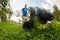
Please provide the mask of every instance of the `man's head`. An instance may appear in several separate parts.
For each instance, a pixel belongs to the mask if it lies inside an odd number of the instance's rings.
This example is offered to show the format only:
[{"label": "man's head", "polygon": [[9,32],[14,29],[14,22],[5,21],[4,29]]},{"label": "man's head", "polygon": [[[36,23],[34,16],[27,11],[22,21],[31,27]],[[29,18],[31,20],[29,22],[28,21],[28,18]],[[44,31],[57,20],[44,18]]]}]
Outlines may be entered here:
[{"label": "man's head", "polygon": [[26,3],[25,5],[25,9],[27,7]]}]

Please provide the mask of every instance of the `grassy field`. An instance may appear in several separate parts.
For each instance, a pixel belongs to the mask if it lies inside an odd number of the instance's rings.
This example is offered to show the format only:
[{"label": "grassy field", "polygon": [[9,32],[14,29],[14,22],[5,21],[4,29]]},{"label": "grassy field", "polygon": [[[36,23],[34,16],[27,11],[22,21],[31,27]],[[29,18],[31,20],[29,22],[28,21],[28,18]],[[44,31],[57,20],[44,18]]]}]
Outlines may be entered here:
[{"label": "grassy field", "polygon": [[[21,25],[20,24],[16,24],[7,22],[4,22],[0,23],[0,40],[14,40],[16,36],[17,37],[19,35],[18,32],[20,32],[21,28]],[[13,39],[13,37],[14,37],[14,38]]]},{"label": "grassy field", "polygon": [[57,22],[57,20],[54,24],[54,22],[49,25],[48,26],[47,28],[43,29],[32,29],[31,31],[25,30],[24,30],[20,24],[13,23],[5,22],[0,23],[0,40],[60,40],[60,22]]}]

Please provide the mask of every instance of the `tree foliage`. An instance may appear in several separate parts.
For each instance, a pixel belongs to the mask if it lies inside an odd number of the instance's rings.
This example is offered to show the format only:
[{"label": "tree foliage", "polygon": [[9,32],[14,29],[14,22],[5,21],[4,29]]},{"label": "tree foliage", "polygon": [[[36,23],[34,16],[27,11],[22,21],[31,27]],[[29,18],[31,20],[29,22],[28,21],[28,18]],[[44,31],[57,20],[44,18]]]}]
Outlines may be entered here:
[{"label": "tree foliage", "polygon": [[58,19],[60,18],[60,11],[56,5],[55,4],[53,8],[54,8],[53,14],[54,13],[55,18]]},{"label": "tree foliage", "polygon": [[[0,0],[0,13],[1,21],[6,21],[6,14],[10,14],[10,16],[12,12],[10,7],[9,0]],[[8,7],[9,7],[9,8],[8,9]]]}]

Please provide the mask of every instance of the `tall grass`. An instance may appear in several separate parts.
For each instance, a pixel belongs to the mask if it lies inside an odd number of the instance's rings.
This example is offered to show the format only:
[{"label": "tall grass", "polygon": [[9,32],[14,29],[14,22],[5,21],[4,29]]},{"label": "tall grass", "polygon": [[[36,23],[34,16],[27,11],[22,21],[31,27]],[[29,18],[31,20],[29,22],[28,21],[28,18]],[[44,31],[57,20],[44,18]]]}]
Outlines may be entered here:
[{"label": "tall grass", "polygon": [[[36,28],[33,28],[32,30],[29,31],[28,30],[24,30],[20,24],[16,24],[16,23],[2,22],[2,23],[0,23],[0,40],[60,40],[60,22],[57,21],[55,20],[52,21],[52,23],[48,25],[47,26],[46,28],[42,28],[45,27],[45,25],[40,24],[39,25],[37,24],[37,27],[36,27],[36,25],[35,26]],[[40,26],[38,27],[38,26]],[[42,26],[44,26],[42,27]],[[38,27],[38,28],[37,27]],[[40,28],[39,28],[40,27]]]}]

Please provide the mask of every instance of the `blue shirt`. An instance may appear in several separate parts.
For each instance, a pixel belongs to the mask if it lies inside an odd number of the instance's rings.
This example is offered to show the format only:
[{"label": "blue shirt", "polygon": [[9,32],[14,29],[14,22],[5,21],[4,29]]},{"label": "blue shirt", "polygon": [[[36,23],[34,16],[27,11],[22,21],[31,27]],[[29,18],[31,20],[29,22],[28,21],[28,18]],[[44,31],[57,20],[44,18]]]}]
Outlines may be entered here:
[{"label": "blue shirt", "polygon": [[23,8],[22,10],[23,14],[23,16],[26,16],[27,15],[27,11],[28,9],[27,8]]}]

